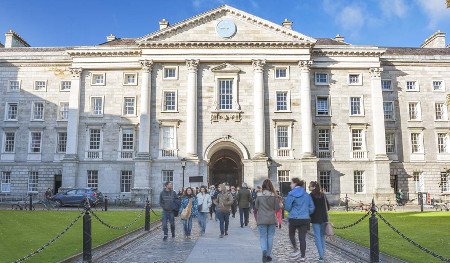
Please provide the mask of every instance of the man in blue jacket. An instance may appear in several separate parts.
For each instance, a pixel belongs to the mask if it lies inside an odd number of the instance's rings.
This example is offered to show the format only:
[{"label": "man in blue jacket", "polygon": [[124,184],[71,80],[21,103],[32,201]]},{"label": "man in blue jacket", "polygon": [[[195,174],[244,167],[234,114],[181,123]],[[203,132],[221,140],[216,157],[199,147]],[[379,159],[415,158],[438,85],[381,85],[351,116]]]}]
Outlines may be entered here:
[{"label": "man in blue jacket", "polygon": [[[305,182],[296,177],[291,180],[291,190],[286,198],[285,203],[285,208],[289,213],[288,217],[289,223],[289,237],[292,244],[294,250],[291,254],[291,256],[294,260],[301,256],[300,261],[305,262],[306,238],[307,231],[310,229],[310,216],[314,211],[315,207],[311,197],[305,190]],[[295,237],[296,230],[298,229],[299,233],[300,253],[296,244]]]}]

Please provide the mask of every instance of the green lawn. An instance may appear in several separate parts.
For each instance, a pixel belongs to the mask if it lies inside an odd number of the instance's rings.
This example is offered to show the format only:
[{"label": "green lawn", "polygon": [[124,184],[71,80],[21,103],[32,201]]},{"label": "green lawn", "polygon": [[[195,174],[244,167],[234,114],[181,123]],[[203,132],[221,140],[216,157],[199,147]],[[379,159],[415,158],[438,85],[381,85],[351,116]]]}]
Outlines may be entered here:
[{"label": "green lawn", "polygon": [[[383,217],[385,218],[393,225],[407,236],[411,238],[423,246],[445,257],[450,258],[450,212],[404,212],[402,213],[382,213]],[[379,234],[380,250],[385,253],[410,262],[441,262],[417,248],[403,239],[396,233],[389,228],[379,219]],[[369,218],[366,218],[363,222],[349,229],[335,231],[336,235],[353,241],[367,247],[369,246]],[[359,212],[332,212],[330,218],[331,222],[337,226],[347,225],[362,217],[363,213]]]},{"label": "green lawn", "polygon": [[[65,228],[81,212],[75,211],[14,211],[0,210],[0,262],[12,262],[26,255],[40,247],[55,236]],[[25,262],[56,262],[82,251],[82,217],[69,231],[42,252]],[[127,230],[112,230],[100,224],[97,220],[92,217],[92,225],[93,247],[97,246],[144,225],[144,218],[143,214],[136,223]],[[111,211],[105,212],[99,211],[95,213],[108,223],[117,226],[125,225],[131,222],[141,212],[132,210],[130,211]],[[152,222],[160,219],[160,212],[157,216],[151,212],[151,218]]]}]

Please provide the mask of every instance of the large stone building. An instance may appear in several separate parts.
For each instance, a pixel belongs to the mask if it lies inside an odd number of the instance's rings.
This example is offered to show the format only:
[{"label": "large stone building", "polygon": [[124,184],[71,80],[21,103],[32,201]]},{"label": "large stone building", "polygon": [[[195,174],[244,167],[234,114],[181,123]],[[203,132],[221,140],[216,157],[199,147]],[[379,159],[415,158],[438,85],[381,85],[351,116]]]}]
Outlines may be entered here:
[{"label": "large stone building", "polygon": [[107,36],[107,42],[94,46],[60,47],[32,47],[14,31],[7,32],[4,47],[0,47],[0,146],[1,194],[26,194],[28,190],[42,192],[48,187],[95,187],[114,198],[120,195],[137,199],[151,187],[155,197],[165,181],[173,181],[176,189],[185,186],[226,182],[236,185],[245,182],[254,187],[267,178],[272,179],[286,193],[289,178],[300,177],[308,181],[319,180],[334,200],[346,195],[359,200],[390,198],[397,189],[412,194],[422,190],[437,198],[450,191],[449,177],[450,161],[448,102],[450,75],[450,48],[445,46],[445,33],[434,33],[420,48],[390,48],[349,44],[340,36],[330,39],[308,37],[291,29],[293,23],[287,20],[278,25],[229,6],[222,6],[172,25],[166,20],[160,21],[160,30],[136,39]]}]

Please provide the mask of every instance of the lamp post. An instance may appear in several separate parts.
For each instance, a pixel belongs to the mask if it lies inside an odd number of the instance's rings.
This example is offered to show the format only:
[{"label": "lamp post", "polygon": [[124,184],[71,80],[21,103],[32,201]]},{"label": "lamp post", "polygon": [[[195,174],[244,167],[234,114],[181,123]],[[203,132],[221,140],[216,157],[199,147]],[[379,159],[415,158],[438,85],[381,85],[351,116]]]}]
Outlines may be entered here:
[{"label": "lamp post", "polygon": [[183,180],[182,184],[182,188],[184,191],[185,183],[185,173],[186,163],[186,159],[184,158],[181,159],[181,164],[183,172],[182,177],[183,177],[182,180]]},{"label": "lamp post", "polygon": [[270,178],[270,170],[272,163],[272,159],[269,157],[266,161],[267,166],[268,170],[268,178]]}]

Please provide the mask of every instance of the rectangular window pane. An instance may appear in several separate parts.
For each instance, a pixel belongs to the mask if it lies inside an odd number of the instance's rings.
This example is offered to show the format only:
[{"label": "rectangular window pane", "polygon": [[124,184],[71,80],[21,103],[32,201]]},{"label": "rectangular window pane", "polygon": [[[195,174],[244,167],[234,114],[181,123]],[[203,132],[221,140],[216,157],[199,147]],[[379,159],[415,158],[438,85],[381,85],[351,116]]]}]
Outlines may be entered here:
[{"label": "rectangular window pane", "polygon": [[283,148],[289,148],[289,141],[288,126],[277,126],[277,147],[278,149]]},{"label": "rectangular window pane", "polygon": [[87,173],[87,187],[90,188],[94,189],[98,189],[98,170],[88,170]]},{"label": "rectangular window pane", "polygon": [[136,76],[136,74],[124,74],[124,84],[129,84],[127,85],[135,84],[137,83]]},{"label": "rectangular window pane", "polygon": [[422,148],[421,135],[420,133],[411,133],[410,137],[411,143],[411,147],[412,153],[420,153],[422,152]]},{"label": "rectangular window pane", "polygon": [[29,172],[28,179],[28,190],[29,192],[34,191],[38,191],[38,172],[32,171],[34,172]]},{"label": "rectangular window pane", "polygon": [[420,119],[419,108],[418,102],[410,102],[408,107],[409,113],[409,119],[412,120],[418,120]]},{"label": "rectangular window pane", "polygon": [[121,171],[120,186],[121,192],[123,193],[127,193],[131,192],[132,178],[132,171]]},{"label": "rectangular window pane", "polygon": [[357,193],[364,193],[365,191],[365,185],[364,172],[362,171],[354,171],[354,192]]},{"label": "rectangular window pane", "polygon": [[278,182],[290,182],[290,171],[288,170],[278,170]]},{"label": "rectangular window pane", "polygon": [[176,92],[172,91],[168,91],[164,92],[164,111],[176,111]]},{"label": "rectangular window pane", "polygon": [[40,102],[34,102],[33,105],[33,120],[43,120],[44,116],[44,103]]},{"label": "rectangular window pane", "polygon": [[448,139],[449,137],[447,133],[439,133],[437,134],[438,146],[438,153],[446,153],[450,152],[448,148]]},{"label": "rectangular window pane", "polygon": [[441,192],[450,192],[450,172],[441,172]]},{"label": "rectangular window pane", "polygon": [[363,130],[361,129],[352,129],[352,150],[355,151],[362,151],[363,149]]},{"label": "rectangular window pane", "polygon": [[7,153],[13,153],[15,148],[15,132],[5,132],[4,135],[5,136],[4,143],[5,141],[4,148],[4,152]]},{"label": "rectangular window pane", "polygon": [[7,171],[3,171],[1,174],[0,188],[0,192],[10,192],[11,190],[11,172]]},{"label": "rectangular window pane", "polygon": [[425,190],[425,179],[422,173],[423,172],[413,172],[413,178],[415,185],[415,191],[418,192],[424,192]]},{"label": "rectangular window pane", "polygon": [[361,98],[359,97],[352,97],[350,98],[351,110],[351,115],[361,115]]},{"label": "rectangular window pane", "polygon": [[18,112],[18,103],[7,103],[7,120],[17,120]]},{"label": "rectangular window pane", "polygon": [[93,74],[93,77],[92,84],[97,85],[103,85],[105,83],[105,79],[104,74]]},{"label": "rectangular window pane", "polygon": [[124,100],[124,115],[135,115],[135,98],[133,97],[125,97]]},{"label": "rectangular window pane", "polygon": [[392,120],[394,119],[393,102],[383,102],[384,114],[384,119],[387,120]]},{"label": "rectangular window pane", "polygon": [[287,68],[276,68],[276,78],[286,78],[287,76]]},{"label": "rectangular window pane", "polygon": [[71,89],[71,81],[61,81],[61,88],[60,86],[61,91],[67,91]]},{"label": "rectangular window pane", "polygon": [[173,170],[162,170],[162,181],[165,182],[173,182],[174,177],[173,174]]},{"label": "rectangular window pane", "polygon": [[227,79],[229,80],[220,80],[219,83],[219,100],[220,106],[219,104],[221,110],[225,110],[232,109],[233,95],[233,80]]},{"label": "rectangular window pane", "polygon": [[67,132],[58,132],[57,143],[57,151],[60,153],[64,153],[66,152],[67,142]]},{"label": "rectangular window pane", "polygon": [[319,182],[322,188],[325,193],[331,193],[331,171],[320,171],[319,174]]},{"label": "rectangular window pane", "polygon": [[132,151],[134,148],[134,133],[133,129],[123,129],[122,132],[122,150],[127,151]]},{"label": "rectangular window pane", "polygon": [[360,80],[360,75],[358,74],[349,74],[349,84],[359,84]]},{"label": "rectangular window pane", "polygon": [[325,116],[329,115],[329,108],[328,97],[317,97],[316,104],[316,109],[317,113],[316,114],[320,116],[320,115]]},{"label": "rectangular window pane", "polygon": [[288,109],[288,92],[278,92],[276,93],[277,105],[277,111],[287,111]]},{"label": "rectangular window pane", "polygon": [[92,150],[100,150],[101,142],[101,130],[99,129],[90,129],[89,132],[89,149]]},{"label": "rectangular window pane", "polygon": [[32,153],[40,153],[41,151],[41,146],[42,132],[31,132],[31,136],[30,151]]},{"label": "rectangular window pane", "polygon": [[69,104],[68,102],[61,102],[59,106],[59,119],[62,120],[68,120]]},{"label": "rectangular window pane", "polygon": [[417,89],[417,85],[416,81],[407,81],[406,83],[406,87],[407,91],[412,91]]},{"label": "rectangular window pane", "polygon": [[392,90],[392,81],[390,80],[382,80],[382,90]]},{"label": "rectangular window pane", "polygon": [[171,126],[165,126],[161,128],[162,134],[162,140],[163,146],[162,144],[162,149],[175,149],[175,127]]},{"label": "rectangular window pane", "polygon": [[330,130],[328,129],[319,129],[318,132],[318,150],[321,151],[326,151],[330,150]]},{"label": "rectangular window pane", "polygon": [[164,68],[164,78],[176,78],[176,68]]},{"label": "rectangular window pane", "polygon": [[435,119],[438,120],[445,120],[446,118],[446,111],[444,103],[435,103]]},{"label": "rectangular window pane", "polygon": [[441,81],[433,81],[433,90],[436,91],[443,91],[443,82]]},{"label": "rectangular window pane", "polygon": [[315,76],[315,82],[318,84],[327,84],[328,82],[328,74],[324,73],[316,73]]},{"label": "rectangular window pane", "polygon": [[92,114],[97,115],[102,115],[103,113],[103,98],[101,97],[93,97],[91,98]]},{"label": "rectangular window pane", "polygon": [[9,84],[9,90],[12,91],[19,91],[20,89],[20,81],[12,80],[14,81],[10,81]]},{"label": "rectangular window pane", "polygon": [[386,133],[385,137],[386,143],[386,152],[389,153],[395,153],[395,134],[393,133]]},{"label": "rectangular window pane", "polygon": [[35,81],[34,89],[37,90],[45,90],[46,86],[46,81]]}]

